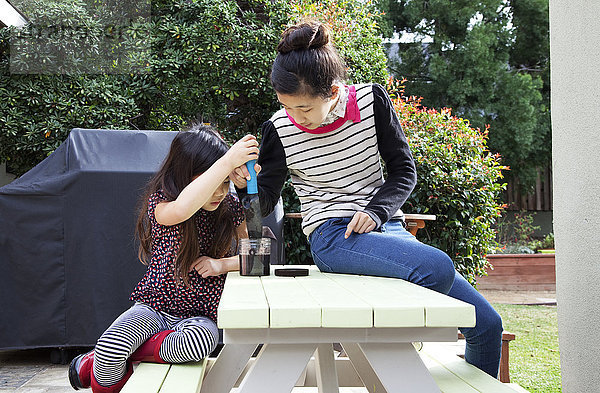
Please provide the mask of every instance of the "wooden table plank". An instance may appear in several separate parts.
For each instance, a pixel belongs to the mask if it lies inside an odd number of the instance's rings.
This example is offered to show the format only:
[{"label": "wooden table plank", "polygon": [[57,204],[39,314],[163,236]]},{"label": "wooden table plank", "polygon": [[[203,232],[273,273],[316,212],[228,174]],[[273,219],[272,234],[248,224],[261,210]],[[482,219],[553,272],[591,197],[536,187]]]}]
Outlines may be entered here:
[{"label": "wooden table plank", "polygon": [[288,329],[275,328],[265,329],[225,329],[223,335],[224,344],[278,343],[283,344],[291,342],[300,343],[325,343],[348,342],[363,342],[394,343],[419,341],[428,342],[455,342],[457,338],[457,327],[437,327],[433,328],[425,327],[374,328],[318,328],[294,328],[293,339]]},{"label": "wooden table plank", "polygon": [[279,277],[273,275],[269,276],[265,276],[261,279],[265,295],[267,299],[270,311],[270,328],[288,328],[321,327],[322,322],[321,315],[321,306],[299,282],[294,277]]},{"label": "wooden table plank", "polygon": [[181,364],[173,364],[161,388],[160,393],[198,393],[201,387],[208,359],[206,358],[198,362],[192,362]]},{"label": "wooden table plank", "polygon": [[421,359],[428,369],[439,388],[444,393],[480,393],[480,391],[467,384],[464,383],[464,381],[449,370],[426,355],[420,354]]},{"label": "wooden table plank", "polygon": [[256,358],[254,364],[241,383],[238,390],[239,393],[278,393],[291,392],[306,366],[317,348],[317,344],[265,344]]},{"label": "wooden table plank", "polygon": [[218,310],[218,327],[223,329],[228,328],[264,328],[269,327],[269,305],[265,296],[260,277],[241,277],[238,272],[230,272],[227,277]]},{"label": "wooden table plank", "polygon": [[[375,372],[381,383],[388,393],[404,392],[407,393],[441,393],[437,385],[428,370],[423,363],[411,343],[362,343],[358,345],[362,351]],[[398,378],[400,372],[407,376],[411,378]]]},{"label": "wooden table plank", "polygon": [[326,274],[322,273],[316,268],[311,268],[309,277],[297,277],[296,279],[300,285],[304,287],[319,304],[322,309],[322,327],[345,327],[349,328],[356,327],[373,327],[373,312],[372,307],[357,296],[334,281],[328,278]]},{"label": "wooden table plank", "polygon": [[[210,369],[202,385],[201,393],[230,393],[236,381],[241,374],[256,348],[258,343],[250,344],[225,345],[220,352],[217,358]],[[239,329],[229,329],[229,331],[239,331]],[[227,330],[224,333],[226,334]]]},{"label": "wooden table plank", "polygon": [[[447,327],[452,326],[467,327],[471,327],[475,325],[475,310],[474,306],[448,296],[400,279],[380,277],[364,277],[364,282],[380,288],[390,294],[390,300],[399,297],[416,305],[422,306],[425,310],[425,326],[430,327]],[[394,297],[390,293],[395,293]]]},{"label": "wooden table plank", "polygon": [[425,343],[421,353],[421,357],[427,356],[450,371],[467,384],[471,386],[477,391],[481,392],[508,393],[514,393],[513,389],[496,379],[491,377],[483,371],[467,363],[450,351],[442,349],[434,344]]},{"label": "wooden table plank", "polygon": [[139,364],[125,386],[121,391],[123,393],[138,393],[142,392],[147,393],[158,393],[172,365],[168,364],[146,363],[144,362]]},{"label": "wooden table plank", "polygon": [[341,344],[359,378],[369,393],[378,393],[387,391],[372,367],[358,343],[352,342],[348,343],[343,341]]},{"label": "wooden table plank", "polygon": [[376,285],[366,279],[371,278],[363,275],[359,281],[356,276],[350,275],[326,273],[327,277],[333,280],[360,298],[367,303],[373,308],[374,316],[374,327],[421,327],[425,326],[425,313],[424,306],[416,302],[412,298],[408,298],[397,292],[391,291],[387,288]]},{"label": "wooden table plank", "polygon": [[337,371],[335,364],[335,359],[333,351],[333,344],[321,344],[317,346],[314,358],[315,360],[315,370],[318,389],[318,393],[339,393],[339,385]]},{"label": "wooden table plank", "polygon": [[436,219],[436,215],[418,214],[412,214],[406,213],[404,214],[405,220],[418,220],[431,221],[435,221]]}]

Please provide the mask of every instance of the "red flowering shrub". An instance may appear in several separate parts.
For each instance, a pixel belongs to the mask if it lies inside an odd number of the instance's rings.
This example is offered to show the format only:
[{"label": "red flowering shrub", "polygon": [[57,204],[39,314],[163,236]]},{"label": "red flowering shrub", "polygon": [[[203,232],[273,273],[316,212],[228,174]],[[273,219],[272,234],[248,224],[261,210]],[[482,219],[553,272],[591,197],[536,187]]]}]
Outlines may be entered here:
[{"label": "red flowering shrub", "polygon": [[498,182],[502,177],[501,171],[508,168],[500,164],[499,155],[490,153],[487,147],[488,131],[472,128],[467,120],[452,116],[450,109],[435,110],[426,108],[420,105],[421,98],[403,96],[403,83],[389,79],[388,87],[400,121],[410,144],[417,168],[418,180],[415,189],[402,209],[408,213],[436,214],[437,218],[418,233],[419,240],[445,251],[452,258],[457,269],[473,283],[475,275],[482,275],[487,261],[484,256],[495,247],[495,232],[493,226],[504,207],[499,201],[501,192],[506,185]]}]

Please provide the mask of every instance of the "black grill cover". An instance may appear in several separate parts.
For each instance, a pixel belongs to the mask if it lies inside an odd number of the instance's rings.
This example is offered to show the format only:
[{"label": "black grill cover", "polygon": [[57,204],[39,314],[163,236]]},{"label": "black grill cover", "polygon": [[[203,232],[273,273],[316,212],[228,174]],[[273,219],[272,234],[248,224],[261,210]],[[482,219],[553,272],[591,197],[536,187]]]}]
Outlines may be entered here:
[{"label": "black grill cover", "polygon": [[[138,199],[151,175],[157,171],[168,150],[175,132],[156,131],[106,130],[73,129],[64,143],[44,161],[18,179],[0,189],[0,349],[17,349],[47,347],[93,346],[100,335],[118,315],[130,306],[129,295],[147,268],[137,260],[137,246],[134,235]],[[283,210],[280,203],[275,212],[265,220],[278,238],[282,239]],[[283,263],[283,246],[279,240],[275,245],[271,263]]]}]

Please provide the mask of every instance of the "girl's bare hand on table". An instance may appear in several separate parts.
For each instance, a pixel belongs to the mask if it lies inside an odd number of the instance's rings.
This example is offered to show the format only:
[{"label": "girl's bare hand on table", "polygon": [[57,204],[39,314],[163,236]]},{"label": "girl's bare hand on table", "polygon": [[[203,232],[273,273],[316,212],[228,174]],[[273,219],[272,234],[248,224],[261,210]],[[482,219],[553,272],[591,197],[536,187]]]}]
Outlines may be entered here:
[{"label": "girl's bare hand on table", "polygon": [[211,276],[217,276],[226,273],[225,266],[221,260],[212,258],[207,256],[202,256],[195,261],[192,265],[190,270],[195,270],[204,278]]}]

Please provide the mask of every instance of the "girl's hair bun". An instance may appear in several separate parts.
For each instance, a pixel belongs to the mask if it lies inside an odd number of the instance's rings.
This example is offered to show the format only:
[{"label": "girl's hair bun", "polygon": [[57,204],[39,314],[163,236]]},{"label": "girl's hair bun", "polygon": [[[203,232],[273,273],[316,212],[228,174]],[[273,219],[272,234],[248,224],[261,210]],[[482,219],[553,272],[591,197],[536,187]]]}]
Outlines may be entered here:
[{"label": "girl's hair bun", "polygon": [[325,24],[312,20],[305,20],[295,25],[288,28],[283,32],[281,40],[277,47],[278,52],[284,54],[296,50],[304,50],[321,48],[331,42],[331,35],[329,30]]},{"label": "girl's hair bun", "polygon": [[277,48],[278,53],[272,67],[270,78],[275,92],[283,94],[305,94],[327,98],[331,97],[333,93],[332,87],[334,83],[344,81],[346,73],[343,61],[337,52],[331,40],[331,34],[328,26],[315,20],[304,20],[299,23],[286,29],[282,34],[282,38]]}]

